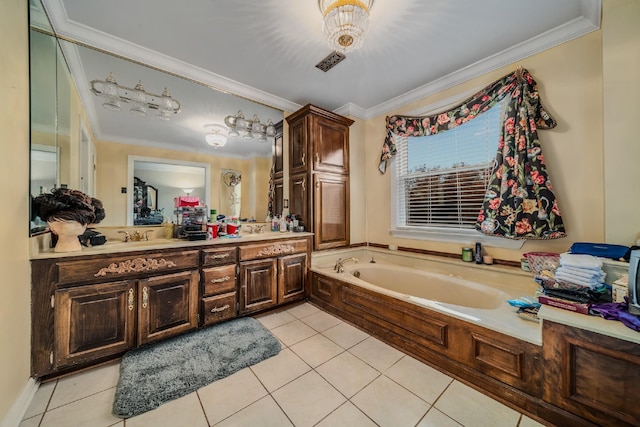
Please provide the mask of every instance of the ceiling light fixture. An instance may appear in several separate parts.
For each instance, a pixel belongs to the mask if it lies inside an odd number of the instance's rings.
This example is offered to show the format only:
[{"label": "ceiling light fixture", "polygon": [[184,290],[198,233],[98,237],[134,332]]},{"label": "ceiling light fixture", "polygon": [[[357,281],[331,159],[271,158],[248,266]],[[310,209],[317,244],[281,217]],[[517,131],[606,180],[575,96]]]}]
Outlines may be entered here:
[{"label": "ceiling light fixture", "polygon": [[242,111],[238,111],[237,116],[228,116],[223,120],[229,129],[228,135],[234,137],[242,135],[243,138],[248,139],[256,139],[261,142],[266,142],[268,139],[272,141],[275,136],[275,126],[270,118],[266,124],[261,123],[257,115],[255,115],[250,119],[246,119]]},{"label": "ceiling light fixture", "polygon": [[317,0],[323,16],[324,23],[323,27],[328,39],[329,44],[332,49],[344,53],[355,50],[361,47],[369,26],[369,12],[375,0]]},{"label": "ceiling light fixture", "polygon": [[156,117],[160,120],[166,121],[171,119],[171,114],[176,114],[180,112],[181,106],[179,102],[171,97],[166,87],[161,95],[156,95],[145,91],[140,80],[133,89],[118,85],[111,72],[104,81],[100,80],[92,80],[90,83],[90,89],[95,95],[104,98],[103,107],[112,111],[121,111],[121,103],[131,103],[130,112],[140,116],[147,116],[147,109],[157,110]]},{"label": "ceiling light fixture", "polygon": [[215,148],[219,148],[224,146],[227,141],[227,137],[224,132],[228,131],[226,127],[218,124],[207,124],[203,126],[211,131],[205,134],[205,139],[207,143]]}]

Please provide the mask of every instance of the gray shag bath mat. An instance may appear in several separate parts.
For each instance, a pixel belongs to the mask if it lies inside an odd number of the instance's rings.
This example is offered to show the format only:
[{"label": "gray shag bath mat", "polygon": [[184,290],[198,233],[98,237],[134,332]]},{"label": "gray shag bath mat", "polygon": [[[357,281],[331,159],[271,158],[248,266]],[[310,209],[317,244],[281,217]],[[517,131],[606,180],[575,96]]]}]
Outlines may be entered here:
[{"label": "gray shag bath mat", "polygon": [[131,417],[156,408],[164,403],[186,395],[214,381],[225,377],[277,354],[282,349],[279,341],[254,318],[241,318],[176,337],[127,352],[122,358],[119,381],[116,390],[113,411],[114,415],[124,418]]}]

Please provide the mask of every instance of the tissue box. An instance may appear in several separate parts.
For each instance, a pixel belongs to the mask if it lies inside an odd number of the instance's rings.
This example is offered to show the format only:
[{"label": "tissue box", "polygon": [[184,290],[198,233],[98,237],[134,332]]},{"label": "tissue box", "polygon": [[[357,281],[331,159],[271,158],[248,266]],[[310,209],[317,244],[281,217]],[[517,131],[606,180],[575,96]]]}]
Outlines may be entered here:
[{"label": "tissue box", "polygon": [[612,283],[612,302],[625,302],[625,299],[628,295],[628,275],[624,275]]}]

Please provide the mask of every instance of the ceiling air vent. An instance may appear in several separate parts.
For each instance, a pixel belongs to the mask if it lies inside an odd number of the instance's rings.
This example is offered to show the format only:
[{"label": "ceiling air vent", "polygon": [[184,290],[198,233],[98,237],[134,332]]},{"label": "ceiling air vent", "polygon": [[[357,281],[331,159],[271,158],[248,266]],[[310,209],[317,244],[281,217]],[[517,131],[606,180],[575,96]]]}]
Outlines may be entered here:
[{"label": "ceiling air vent", "polygon": [[317,64],[316,63],[316,67],[325,72],[329,71],[330,69],[334,67],[339,63],[347,57],[340,52],[334,51]]}]

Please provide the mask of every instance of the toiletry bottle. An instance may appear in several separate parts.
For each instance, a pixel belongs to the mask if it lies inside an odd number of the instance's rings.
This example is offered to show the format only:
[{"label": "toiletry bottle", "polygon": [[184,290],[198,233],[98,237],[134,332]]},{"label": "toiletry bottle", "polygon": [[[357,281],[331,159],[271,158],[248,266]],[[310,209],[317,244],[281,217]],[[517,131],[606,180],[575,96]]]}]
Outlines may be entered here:
[{"label": "toiletry bottle", "polygon": [[287,222],[285,217],[284,214],[283,214],[280,220],[279,229],[280,232],[286,232],[287,230]]},{"label": "toiletry bottle", "polygon": [[475,247],[475,263],[478,264],[483,264],[482,246],[480,242],[476,242]]}]

